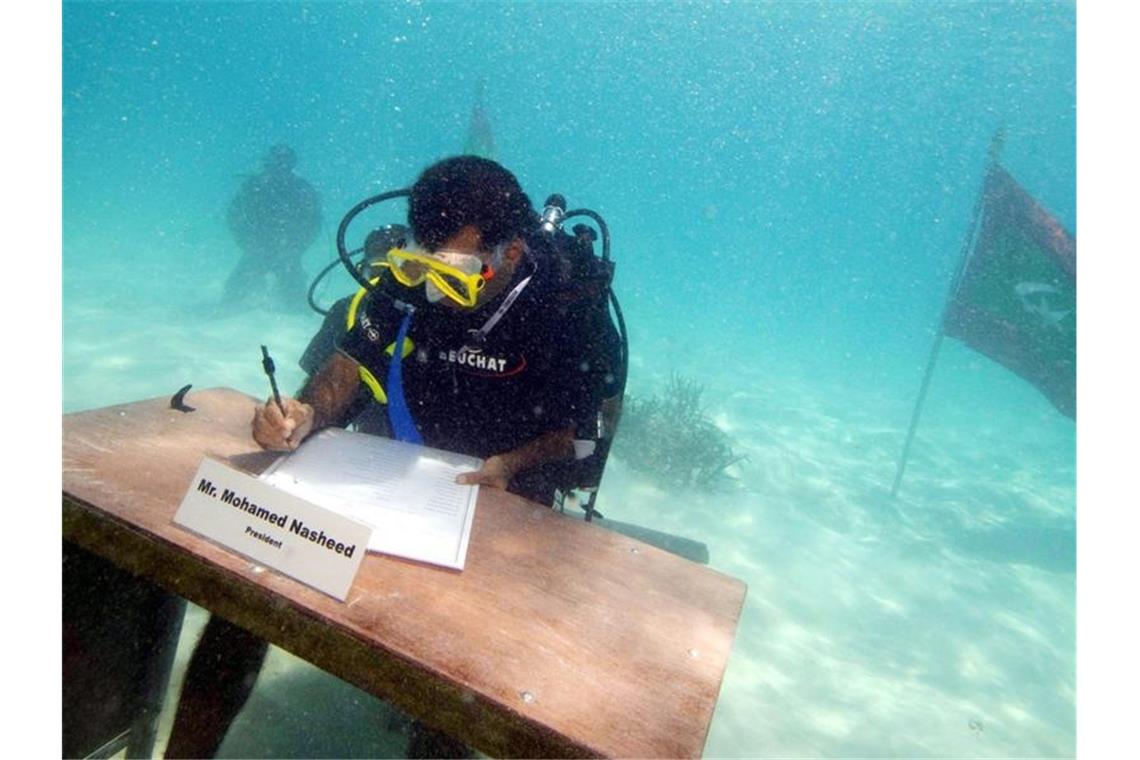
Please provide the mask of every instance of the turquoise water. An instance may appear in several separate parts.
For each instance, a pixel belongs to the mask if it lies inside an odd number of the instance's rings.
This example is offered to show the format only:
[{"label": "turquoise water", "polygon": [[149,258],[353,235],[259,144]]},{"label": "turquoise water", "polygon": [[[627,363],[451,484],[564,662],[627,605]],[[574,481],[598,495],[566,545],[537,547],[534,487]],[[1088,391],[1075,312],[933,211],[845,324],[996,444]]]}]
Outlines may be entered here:
[{"label": "turquoise water", "polygon": [[[334,256],[333,235],[343,213],[368,194],[408,185],[423,166],[460,148],[480,80],[501,160],[539,204],[552,191],[604,215],[613,233],[616,285],[631,336],[630,394],[658,394],[673,371],[704,383],[707,411],[744,456],[728,491],[677,497],[616,457],[611,460],[598,505],[611,517],[706,542],[714,568],[747,581],[750,591],[706,747],[709,756],[1069,756],[1075,753],[1075,430],[1031,386],[952,340],[944,345],[901,494],[888,496],[923,366],[983,175],[987,145],[999,126],[1007,132],[1002,164],[1075,234],[1075,9],[1071,3],[559,3],[68,3],[64,4],[63,65],[64,409],[71,411],[172,393],[187,382],[265,394],[257,344],[269,343],[288,391],[304,378],[294,363],[320,319],[303,304],[284,311],[253,299],[239,315],[210,316],[238,252],[224,225],[228,199],[272,143],[288,142],[325,203],[325,230],[304,258],[310,276]],[[318,294],[327,303],[351,288],[338,272]]]}]

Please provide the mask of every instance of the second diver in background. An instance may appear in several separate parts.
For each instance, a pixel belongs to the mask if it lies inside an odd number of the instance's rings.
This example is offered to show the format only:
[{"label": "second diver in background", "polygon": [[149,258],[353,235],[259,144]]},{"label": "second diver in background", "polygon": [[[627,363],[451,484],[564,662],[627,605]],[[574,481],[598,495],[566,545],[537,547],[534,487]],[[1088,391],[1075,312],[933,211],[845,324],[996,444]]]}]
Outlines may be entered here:
[{"label": "second diver in background", "polygon": [[222,309],[227,311],[263,292],[269,282],[277,304],[283,309],[295,309],[305,302],[307,283],[301,264],[302,255],[316,241],[322,222],[321,198],[311,184],[293,172],[297,162],[295,152],[287,145],[280,144],[272,147],[263,161],[261,172],[247,178],[230,204],[227,215],[227,225],[233,238],[242,251],[241,259],[227,278],[222,298]]}]

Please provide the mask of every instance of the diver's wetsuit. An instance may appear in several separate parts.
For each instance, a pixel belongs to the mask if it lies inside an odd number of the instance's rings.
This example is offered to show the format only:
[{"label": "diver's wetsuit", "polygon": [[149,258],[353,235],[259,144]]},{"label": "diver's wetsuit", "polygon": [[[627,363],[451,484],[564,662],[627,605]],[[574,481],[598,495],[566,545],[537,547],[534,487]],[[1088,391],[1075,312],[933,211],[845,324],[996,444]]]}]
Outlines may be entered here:
[{"label": "diver's wetsuit", "polygon": [[319,195],[307,181],[286,169],[269,169],[246,180],[231,203],[227,215],[227,223],[233,237],[243,252],[241,259],[229,276],[225,285],[223,300],[226,304],[239,303],[260,286],[266,276],[273,276],[279,302],[288,308],[297,308],[305,302],[306,283],[301,261],[302,254],[315,241],[321,227],[321,205]]}]

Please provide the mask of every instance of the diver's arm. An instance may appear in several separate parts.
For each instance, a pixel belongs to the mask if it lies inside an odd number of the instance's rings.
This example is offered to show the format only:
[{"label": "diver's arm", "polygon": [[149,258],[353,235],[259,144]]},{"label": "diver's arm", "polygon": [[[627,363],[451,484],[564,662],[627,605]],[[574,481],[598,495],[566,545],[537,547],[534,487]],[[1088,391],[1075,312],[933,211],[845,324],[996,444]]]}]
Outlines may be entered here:
[{"label": "diver's arm", "polygon": [[358,363],[346,354],[338,350],[333,352],[329,358],[317,373],[311,377],[298,394],[298,399],[312,408],[314,416],[312,430],[318,430],[341,418],[353,401],[360,384]]},{"label": "diver's arm", "polygon": [[575,430],[573,426],[542,435],[517,449],[487,458],[481,470],[460,474],[455,482],[465,485],[488,485],[505,490],[513,477],[518,473],[549,462],[571,459],[574,455],[573,443]]},{"label": "diver's arm", "polygon": [[357,362],[337,350],[303,388],[296,399],[285,397],[280,400],[285,412],[271,399],[256,409],[252,425],[253,437],[263,448],[277,450],[294,450],[312,432],[326,426],[343,415],[354,398],[359,380]]}]

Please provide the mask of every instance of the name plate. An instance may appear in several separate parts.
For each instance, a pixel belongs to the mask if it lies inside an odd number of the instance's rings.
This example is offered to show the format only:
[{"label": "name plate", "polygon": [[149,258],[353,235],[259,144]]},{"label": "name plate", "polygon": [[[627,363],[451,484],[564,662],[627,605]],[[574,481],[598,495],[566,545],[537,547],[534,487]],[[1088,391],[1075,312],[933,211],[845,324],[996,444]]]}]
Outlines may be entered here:
[{"label": "name plate", "polygon": [[366,551],[372,528],[316,505],[211,459],[204,458],[174,518],[175,523],[344,602]]}]

